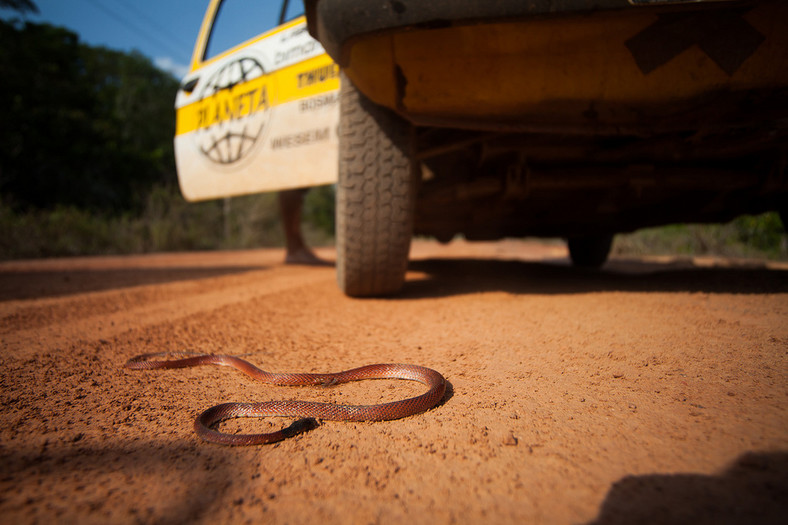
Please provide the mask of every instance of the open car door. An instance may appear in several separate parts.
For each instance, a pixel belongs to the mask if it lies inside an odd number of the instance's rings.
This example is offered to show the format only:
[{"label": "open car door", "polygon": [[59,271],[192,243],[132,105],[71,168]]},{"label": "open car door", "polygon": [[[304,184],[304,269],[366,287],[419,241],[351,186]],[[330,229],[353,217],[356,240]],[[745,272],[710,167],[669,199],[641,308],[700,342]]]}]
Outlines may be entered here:
[{"label": "open car door", "polygon": [[270,10],[265,1],[251,2],[244,0],[211,0],[198,36],[188,74],[183,80],[176,98],[176,133],[174,144],[179,183],[184,197],[191,201],[333,183],[337,180],[337,142],[339,69],[307,31],[305,18],[301,15],[285,22],[293,6],[303,11],[301,0],[283,2],[279,26],[267,31],[263,21]]}]

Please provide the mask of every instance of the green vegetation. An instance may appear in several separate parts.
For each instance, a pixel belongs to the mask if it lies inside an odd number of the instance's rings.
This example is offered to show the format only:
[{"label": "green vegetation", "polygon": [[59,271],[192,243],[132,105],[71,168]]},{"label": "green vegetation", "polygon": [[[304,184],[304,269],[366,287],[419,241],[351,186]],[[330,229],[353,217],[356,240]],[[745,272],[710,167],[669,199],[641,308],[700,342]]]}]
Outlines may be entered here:
[{"label": "green vegetation", "polygon": [[720,255],[724,256],[781,259],[788,259],[788,237],[778,214],[773,212],[755,216],[742,216],[726,224],[709,224],[675,225],[641,230],[634,233],[617,236],[613,248],[615,255],[649,255],[670,254],[693,255]]},{"label": "green vegetation", "polygon": [[172,138],[174,133],[173,99],[179,83],[168,74],[155,67],[147,58],[136,52],[129,54],[80,44],[77,35],[65,29],[43,24],[0,21],[0,70],[4,73],[0,86],[0,137],[0,191],[6,204],[16,210],[51,209],[60,206],[73,206],[93,212],[115,215],[142,208],[148,191],[156,184],[174,184],[175,178]]},{"label": "green vegetation", "polygon": [[[54,256],[116,254],[193,250],[243,249],[284,245],[276,194],[253,195],[224,200],[189,203],[184,200],[176,187],[160,185],[150,189],[141,211],[115,215],[83,209],[75,206],[58,205],[51,209],[30,209],[21,213],[0,202],[0,254],[3,259],[33,258]],[[333,243],[333,187],[325,186],[312,189],[307,195],[304,206],[304,234],[308,243],[319,246]]]}]

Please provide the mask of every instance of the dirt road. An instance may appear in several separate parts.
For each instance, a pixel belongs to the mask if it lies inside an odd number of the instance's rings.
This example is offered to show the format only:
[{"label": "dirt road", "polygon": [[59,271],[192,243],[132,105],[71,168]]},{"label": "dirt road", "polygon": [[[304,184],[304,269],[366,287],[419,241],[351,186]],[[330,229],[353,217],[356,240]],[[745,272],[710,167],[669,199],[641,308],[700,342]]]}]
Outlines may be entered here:
[{"label": "dirt road", "polygon": [[[404,294],[393,299],[353,300],[339,294],[331,268],[284,267],[280,250],[0,263],[0,372],[2,407],[0,422],[0,517],[1,523],[605,523],[779,523],[788,514],[788,267],[709,259],[612,260],[600,274],[569,268],[563,247],[511,241],[494,244],[416,244]],[[240,355],[267,370],[324,372],[381,362],[410,362],[439,370],[451,384],[443,403],[430,411],[398,421],[371,423],[323,422],[318,428],[275,445],[233,449],[201,442],[192,432],[193,418],[218,402],[293,399],[370,404],[416,395],[424,388],[406,381],[369,381],[327,388],[282,388],[258,384],[232,369],[213,367],[144,372],[123,369],[125,360],[140,353],[182,350]],[[273,418],[269,421],[232,421],[221,427],[229,431],[256,431],[284,424]]]}]

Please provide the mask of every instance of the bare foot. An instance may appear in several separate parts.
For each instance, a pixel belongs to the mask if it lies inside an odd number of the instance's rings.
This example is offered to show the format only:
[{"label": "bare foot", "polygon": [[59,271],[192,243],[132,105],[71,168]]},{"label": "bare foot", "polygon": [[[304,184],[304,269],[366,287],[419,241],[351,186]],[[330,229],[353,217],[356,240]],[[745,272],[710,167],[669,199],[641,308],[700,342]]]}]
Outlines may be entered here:
[{"label": "bare foot", "polygon": [[321,259],[308,249],[304,248],[286,253],[285,264],[300,265],[323,266],[334,266],[333,262]]}]

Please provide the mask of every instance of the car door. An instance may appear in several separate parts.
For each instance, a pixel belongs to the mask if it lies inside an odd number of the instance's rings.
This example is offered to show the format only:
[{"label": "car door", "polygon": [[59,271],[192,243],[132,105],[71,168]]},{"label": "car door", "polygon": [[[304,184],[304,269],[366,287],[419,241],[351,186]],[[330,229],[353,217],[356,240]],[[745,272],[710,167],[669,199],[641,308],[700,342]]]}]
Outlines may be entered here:
[{"label": "car door", "polygon": [[[211,0],[196,42],[189,73],[184,78],[176,98],[176,132],[174,142],[178,178],[183,196],[191,201],[333,183],[337,180],[337,145],[339,69],[307,31],[305,18],[300,16],[285,22],[288,11],[293,9],[295,2],[283,3],[279,26],[267,29],[263,21],[271,18],[271,5],[267,0]],[[303,12],[302,3],[298,0],[296,5]]]}]

